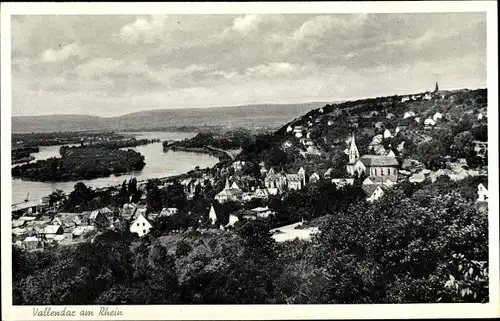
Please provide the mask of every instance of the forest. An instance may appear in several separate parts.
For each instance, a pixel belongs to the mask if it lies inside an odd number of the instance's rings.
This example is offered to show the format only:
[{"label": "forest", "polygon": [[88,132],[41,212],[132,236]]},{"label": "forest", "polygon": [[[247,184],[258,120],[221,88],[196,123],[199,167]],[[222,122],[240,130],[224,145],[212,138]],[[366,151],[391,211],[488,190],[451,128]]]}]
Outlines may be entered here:
[{"label": "forest", "polygon": [[89,146],[83,147],[61,148],[61,158],[50,158],[46,160],[40,160],[36,162],[18,166],[12,168],[12,176],[15,178],[20,178],[37,181],[65,181],[90,179],[128,172],[142,170],[145,165],[144,158],[140,153],[132,150],[123,150]]}]

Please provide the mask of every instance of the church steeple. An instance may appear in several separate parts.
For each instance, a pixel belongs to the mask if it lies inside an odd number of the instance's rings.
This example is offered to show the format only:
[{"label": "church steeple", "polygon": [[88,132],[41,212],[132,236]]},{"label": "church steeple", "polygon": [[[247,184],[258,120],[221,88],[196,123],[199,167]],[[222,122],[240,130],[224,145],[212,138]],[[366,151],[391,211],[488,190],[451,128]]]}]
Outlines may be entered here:
[{"label": "church steeple", "polygon": [[435,88],[434,92],[438,92],[439,91],[438,82],[436,82],[435,87]]},{"label": "church steeple", "polygon": [[357,160],[359,157],[359,152],[356,145],[354,133],[353,132],[349,150],[348,149],[349,162],[350,164],[354,164]]}]

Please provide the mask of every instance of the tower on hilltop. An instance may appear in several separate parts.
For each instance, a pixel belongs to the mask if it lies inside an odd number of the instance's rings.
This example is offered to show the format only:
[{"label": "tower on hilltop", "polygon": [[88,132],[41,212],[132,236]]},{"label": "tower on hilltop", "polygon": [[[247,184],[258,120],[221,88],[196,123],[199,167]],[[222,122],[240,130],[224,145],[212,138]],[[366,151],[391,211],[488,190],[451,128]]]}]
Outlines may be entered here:
[{"label": "tower on hilltop", "polygon": [[435,88],[434,92],[438,92],[439,91],[438,82],[436,82],[435,87]]}]

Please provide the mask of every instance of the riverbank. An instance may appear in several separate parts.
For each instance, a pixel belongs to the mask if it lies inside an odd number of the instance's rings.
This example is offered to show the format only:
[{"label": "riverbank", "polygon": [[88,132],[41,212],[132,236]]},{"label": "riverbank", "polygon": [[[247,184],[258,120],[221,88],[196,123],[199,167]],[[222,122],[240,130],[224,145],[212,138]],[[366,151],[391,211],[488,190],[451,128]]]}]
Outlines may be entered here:
[{"label": "riverbank", "polygon": [[200,153],[207,154],[214,157],[217,157],[221,163],[231,162],[232,158],[231,156],[228,152],[220,150],[206,146],[202,147],[186,147],[174,145],[169,145],[162,147],[165,152],[170,150],[173,151],[182,151],[196,153]]}]

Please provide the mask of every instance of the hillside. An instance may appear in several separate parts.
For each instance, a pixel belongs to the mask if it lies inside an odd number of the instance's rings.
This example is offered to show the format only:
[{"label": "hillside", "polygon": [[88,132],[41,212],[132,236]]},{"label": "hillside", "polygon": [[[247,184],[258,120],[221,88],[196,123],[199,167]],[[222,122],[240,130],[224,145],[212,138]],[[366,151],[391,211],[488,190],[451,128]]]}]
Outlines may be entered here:
[{"label": "hillside", "polygon": [[355,134],[357,145],[361,154],[375,154],[386,155],[391,149],[400,160],[407,158],[416,159],[431,169],[443,168],[444,160],[464,158],[470,167],[478,167],[487,164],[487,155],[480,157],[476,154],[474,142],[487,142],[487,89],[472,90],[464,89],[460,90],[373,98],[328,105],[314,109],[284,125],[272,135],[258,137],[255,144],[243,150],[238,159],[259,163],[264,160],[267,168],[272,167],[295,171],[302,166],[307,170],[322,171],[331,167],[339,171],[336,175],[341,175],[347,161],[347,156],[344,152],[351,135]]},{"label": "hillside", "polygon": [[151,130],[165,128],[195,127],[214,126],[254,128],[279,128],[282,124],[291,120],[298,114],[302,114],[312,109],[323,106],[325,102],[314,102],[310,103],[290,104],[265,104],[228,107],[206,108],[172,109],[145,111],[113,117],[103,117],[80,115],[19,116],[12,117],[12,129],[13,133],[36,132],[70,131],[91,130]]}]

